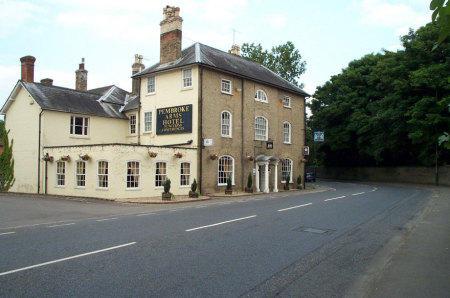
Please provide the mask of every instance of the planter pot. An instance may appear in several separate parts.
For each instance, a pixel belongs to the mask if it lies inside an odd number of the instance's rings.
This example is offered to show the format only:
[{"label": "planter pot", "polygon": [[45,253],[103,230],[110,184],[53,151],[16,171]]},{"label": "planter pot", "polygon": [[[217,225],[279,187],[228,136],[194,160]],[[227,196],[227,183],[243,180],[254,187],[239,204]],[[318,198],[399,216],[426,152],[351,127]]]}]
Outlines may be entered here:
[{"label": "planter pot", "polygon": [[232,194],[232,190],[225,189],[225,194],[230,195]]},{"label": "planter pot", "polygon": [[172,194],[169,192],[167,193],[163,192],[162,195],[162,200],[165,201],[170,201],[171,199]]},{"label": "planter pot", "polygon": [[283,186],[284,191],[285,190],[289,190],[290,189],[289,186],[285,185],[286,186]]},{"label": "planter pot", "polygon": [[298,185],[297,188],[298,189],[303,189],[302,185]]},{"label": "planter pot", "polygon": [[253,193],[253,188],[247,188],[246,186],[245,191],[247,193]]},{"label": "planter pot", "polygon": [[189,192],[189,197],[192,198],[198,198],[198,193],[190,191]]}]

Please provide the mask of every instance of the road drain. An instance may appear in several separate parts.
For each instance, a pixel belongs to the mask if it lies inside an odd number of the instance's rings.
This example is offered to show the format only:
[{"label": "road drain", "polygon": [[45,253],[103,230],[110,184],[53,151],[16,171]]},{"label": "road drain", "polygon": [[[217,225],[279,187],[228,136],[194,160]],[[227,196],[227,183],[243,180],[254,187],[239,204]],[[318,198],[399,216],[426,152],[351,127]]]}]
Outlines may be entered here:
[{"label": "road drain", "polygon": [[293,230],[295,231],[302,232],[306,232],[316,234],[322,234],[322,235],[326,234],[330,234],[334,232],[336,230],[326,229],[321,229],[309,227],[300,227],[300,228]]}]

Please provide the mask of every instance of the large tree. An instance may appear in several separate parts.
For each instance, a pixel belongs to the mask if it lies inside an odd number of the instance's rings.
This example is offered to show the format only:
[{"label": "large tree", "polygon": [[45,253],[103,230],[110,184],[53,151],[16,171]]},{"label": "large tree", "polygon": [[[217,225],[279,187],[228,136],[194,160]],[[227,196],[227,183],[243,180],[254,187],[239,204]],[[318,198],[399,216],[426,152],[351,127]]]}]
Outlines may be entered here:
[{"label": "large tree", "polygon": [[306,62],[301,60],[302,57],[298,49],[297,50],[292,42],[289,41],[284,44],[272,48],[270,52],[268,50],[264,50],[260,44],[255,45],[254,43],[249,44],[245,42],[242,46],[242,57],[261,64],[268,68],[290,82],[303,89],[303,84],[299,84],[298,79],[306,70]]},{"label": "large tree", "polygon": [[[450,118],[448,107],[450,100],[450,85],[448,81],[450,74],[450,46],[448,41],[444,41],[437,50],[431,51],[439,33],[438,25],[429,24],[416,31],[411,31],[401,39],[404,47],[401,51],[367,55],[360,59],[351,62],[347,68],[317,89],[311,107],[313,115],[311,121],[315,130],[326,130],[326,142],[319,148],[324,155],[324,165],[359,165],[363,166],[374,165],[430,165],[434,163],[437,140],[444,130],[450,126]],[[441,161],[448,160],[448,152],[441,150]]]}]

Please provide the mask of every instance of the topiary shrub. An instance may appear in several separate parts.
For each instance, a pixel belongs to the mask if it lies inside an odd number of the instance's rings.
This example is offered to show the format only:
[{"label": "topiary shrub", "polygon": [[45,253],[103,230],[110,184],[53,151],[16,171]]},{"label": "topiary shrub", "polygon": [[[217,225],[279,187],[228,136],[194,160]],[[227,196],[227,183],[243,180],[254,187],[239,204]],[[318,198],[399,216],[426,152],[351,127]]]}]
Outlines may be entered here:
[{"label": "topiary shrub", "polygon": [[170,179],[166,179],[164,183],[164,191],[165,193],[169,193],[170,191],[171,186],[171,182]]},{"label": "topiary shrub", "polygon": [[191,185],[191,190],[192,192],[196,192],[197,188],[197,185],[198,187],[195,177],[194,180],[192,184]]}]

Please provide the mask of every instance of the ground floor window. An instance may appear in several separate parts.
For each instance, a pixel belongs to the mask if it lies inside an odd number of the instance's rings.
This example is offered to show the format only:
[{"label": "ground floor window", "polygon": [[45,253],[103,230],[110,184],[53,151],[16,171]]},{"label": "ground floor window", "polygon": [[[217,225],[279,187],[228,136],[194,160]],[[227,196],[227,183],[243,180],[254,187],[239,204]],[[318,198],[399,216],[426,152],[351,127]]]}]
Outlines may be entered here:
[{"label": "ground floor window", "polygon": [[190,184],[190,163],[186,162],[182,162],[181,164],[180,173],[180,185],[183,186],[189,186]]},{"label": "ground floor window", "polygon": [[108,188],[108,162],[106,161],[98,161],[98,187],[101,188]]},{"label": "ground floor window", "polygon": [[219,158],[218,171],[218,185],[226,185],[228,180],[226,179],[231,178],[233,184],[234,182],[234,159],[230,156],[224,155],[226,156],[222,156]]},{"label": "ground floor window", "polygon": [[86,179],[86,162],[84,161],[77,161],[76,164],[76,186],[79,187],[85,187]]},{"label": "ground floor window", "polygon": [[140,187],[140,162],[136,161],[130,161],[128,162],[127,163],[127,189],[135,189]]},{"label": "ground floor window", "polygon": [[288,176],[290,177],[290,179],[289,183],[293,182],[292,181],[292,160],[290,159],[285,159],[281,166],[282,176],[282,183],[285,183]]},{"label": "ground floor window", "polygon": [[65,162],[63,161],[58,161],[56,164],[56,173],[57,177],[56,178],[57,182],[57,186],[65,186]]},{"label": "ground floor window", "polygon": [[165,162],[157,162],[156,165],[155,182],[155,186],[158,187],[163,187],[164,182],[167,178],[167,163]]}]

